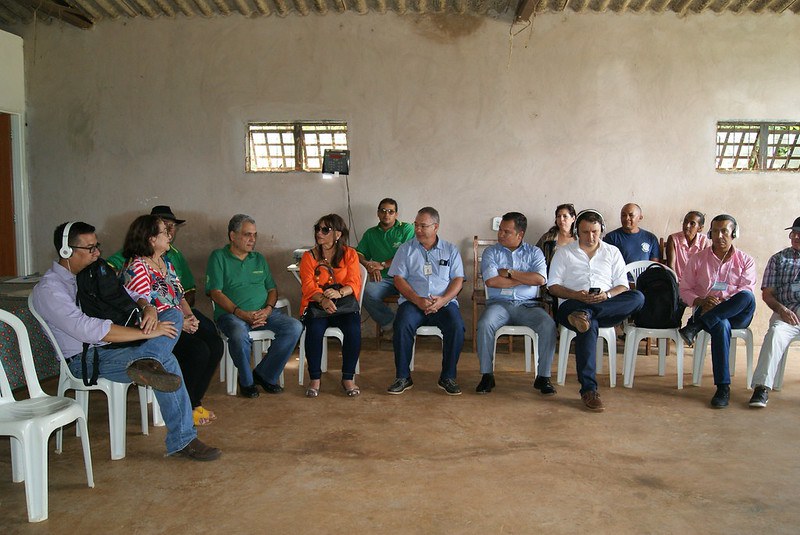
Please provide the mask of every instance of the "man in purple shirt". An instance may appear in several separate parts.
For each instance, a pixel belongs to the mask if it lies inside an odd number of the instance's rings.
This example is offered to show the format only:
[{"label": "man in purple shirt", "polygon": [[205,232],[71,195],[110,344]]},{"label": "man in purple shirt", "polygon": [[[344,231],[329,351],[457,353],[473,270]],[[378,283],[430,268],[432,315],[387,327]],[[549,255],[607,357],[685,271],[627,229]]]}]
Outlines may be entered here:
[{"label": "man in purple shirt", "polygon": [[[34,289],[32,296],[34,308],[43,318],[51,329],[72,373],[77,377],[83,377],[81,358],[84,342],[96,346],[99,356],[99,376],[115,382],[132,382],[153,387],[167,428],[166,445],[168,455],[175,454],[199,461],[217,460],[221,453],[219,449],[207,446],[198,439],[193,423],[191,404],[183,382],[179,365],[171,352],[183,322],[182,314],[176,310],[170,311],[159,320],[153,305],[144,296],[132,295],[143,314],[140,327],[126,327],[113,324],[110,320],[91,317],[83,313],[76,302],[77,292],[76,275],[100,257],[100,251],[94,226],[81,222],[59,224],[54,233],[54,243],[59,256]],[[142,344],[108,348],[106,344],[144,340]],[[87,373],[91,375],[92,359],[87,358]]]},{"label": "man in purple shirt", "polygon": [[731,340],[731,329],[747,328],[752,320],[755,309],[754,291],[756,278],[755,265],[752,257],[734,247],[733,242],[738,235],[738,225],[732,216],[722,213],[712,220],[709,235],[713,244],[690,258],[680,280],[679,291],[682,300],[694,308],[694,314],[685,327],[679,330],[683,340],[689,345],[693,344],[696,336],[703,329],[711,335],[712,362],[716,392],[711,401],[711,407],[724,408],[728,406],[730,394],[729,351]]}]

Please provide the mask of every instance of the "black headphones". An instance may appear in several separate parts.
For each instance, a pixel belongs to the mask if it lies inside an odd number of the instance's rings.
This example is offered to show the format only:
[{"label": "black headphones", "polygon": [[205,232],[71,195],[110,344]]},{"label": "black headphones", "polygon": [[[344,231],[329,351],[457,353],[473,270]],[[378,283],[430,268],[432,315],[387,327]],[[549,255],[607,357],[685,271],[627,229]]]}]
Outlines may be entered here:
[{"label": "black headphones", "polygon": [[580,222],[581,222],[585,215],[591,214],[595,214],[599,217],[600,221],[601,229],[601,235],[605,230],[605,226],[604,219],[601,213],[593,209],[587,209],[579,212],[576,217],[571,229],[571,233],[573,237],[577,237],[578,233],[578,226]]},{"label": "black headphones", "polygon": [[62,244],[59,250],[59,256],[64,259],[70,258],[73,254],[73,250],[68,243],[68,239],[70,230],[74,223],[75,222],[71,221],[66,224],[62,234]]},{"label": "black headphones", "polygon": [[712,235],[711,227],[714,221],[732,221],[734,226],[731,236],[734,239],[739,237],[739,228],[738,224],[736,220],[733,216],[726,214],[721,214],[714,217],[711,221],[709,225],[709,230],[707,234],[708,238],[711,239]]}]

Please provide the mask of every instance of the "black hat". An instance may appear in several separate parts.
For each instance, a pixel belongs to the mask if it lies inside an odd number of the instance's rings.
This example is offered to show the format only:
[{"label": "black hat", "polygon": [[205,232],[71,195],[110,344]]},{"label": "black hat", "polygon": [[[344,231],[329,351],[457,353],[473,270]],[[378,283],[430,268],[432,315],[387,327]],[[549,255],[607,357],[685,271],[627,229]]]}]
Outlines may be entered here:
[{"label": "black hat", "polygon": [[170,207],[166,205],[159,205],[154,207],[151,211],[151,215],[155,215],[160,217],[163,219],[173,220],[176,224],[183,224],[186,220],[177,219],[173,213]]},{"label": "black hat", "polygon": [[786,230],[800,231],[800,217],[799,217],[794,220],[794,221],[793,225],[785,229]]}]

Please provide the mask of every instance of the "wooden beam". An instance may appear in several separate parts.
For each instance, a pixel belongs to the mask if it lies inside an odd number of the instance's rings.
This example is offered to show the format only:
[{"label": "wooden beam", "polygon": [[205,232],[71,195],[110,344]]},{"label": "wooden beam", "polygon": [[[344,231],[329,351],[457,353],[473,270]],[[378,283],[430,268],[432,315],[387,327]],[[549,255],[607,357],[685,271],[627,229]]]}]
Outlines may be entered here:
[{"label": "wooden beam", "polygon": [[518,22],[522,21],[529,22],[537,4],[540,0],[520,0],[516,13],[515,17],[515,21]]},{"label": "wooden beam", "polygon": [[15,0],[20,4],[29,8],[35,11],[39,11],[52,17],[82,29],[90,29],[93,25],[93,21],[87,18],[79,11],[71,7],[65,6],[50,0]]}]

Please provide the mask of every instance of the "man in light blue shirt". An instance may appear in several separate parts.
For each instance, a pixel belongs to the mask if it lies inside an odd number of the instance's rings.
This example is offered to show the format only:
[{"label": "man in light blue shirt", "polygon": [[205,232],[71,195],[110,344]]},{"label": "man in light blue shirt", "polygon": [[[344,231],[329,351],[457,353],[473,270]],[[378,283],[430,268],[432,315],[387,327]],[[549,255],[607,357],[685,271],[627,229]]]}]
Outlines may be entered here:
[{"label": "man in light blue shirt", "polygon": [[410,375],[410,363],[417,328],[421,326],[437,326],[443,333],[443,348],[442,371],[437,385],[450,395],[460,395],[461,391],[456,381],[456,368],[464,340],[464,325],[456,298],[462,287],[464,279],[463,263],[457,246],[438,238],[439,212],[431,207],[424,207],[418,212],[414,222],[415,238],[400,246],[393,260],[388,274],[393,277],[395,285],[400,294],[398,310],[395,317],[393,342],[395,355],[396,379],[387,391],[391,394],[400,394],[414,385]]},{"label": "man in light blue shirt", "polygon": [[480,394],[489,393],[496,386],[493,371],[493,352],[495,332],[504,325],[517,325],[531,327],[538,335],[538,347],[539,359],[536,378],[533,385],[544,395],[553,395],[557,392],[550,381],[552,363],[555,349],[556,332],[555,321],[541,308],[541,302],[536,300],[540,293],[540,286],[547,282],[547,267],[543,252],[537,247],[523,242],[528,219],[520,212],[510,212],[503,215],[498,234],[498,243],[487,248],[482,255],[481,270],[488,294],[486,308],[477,325],[477,351],[482,377],[475,391]]}]

